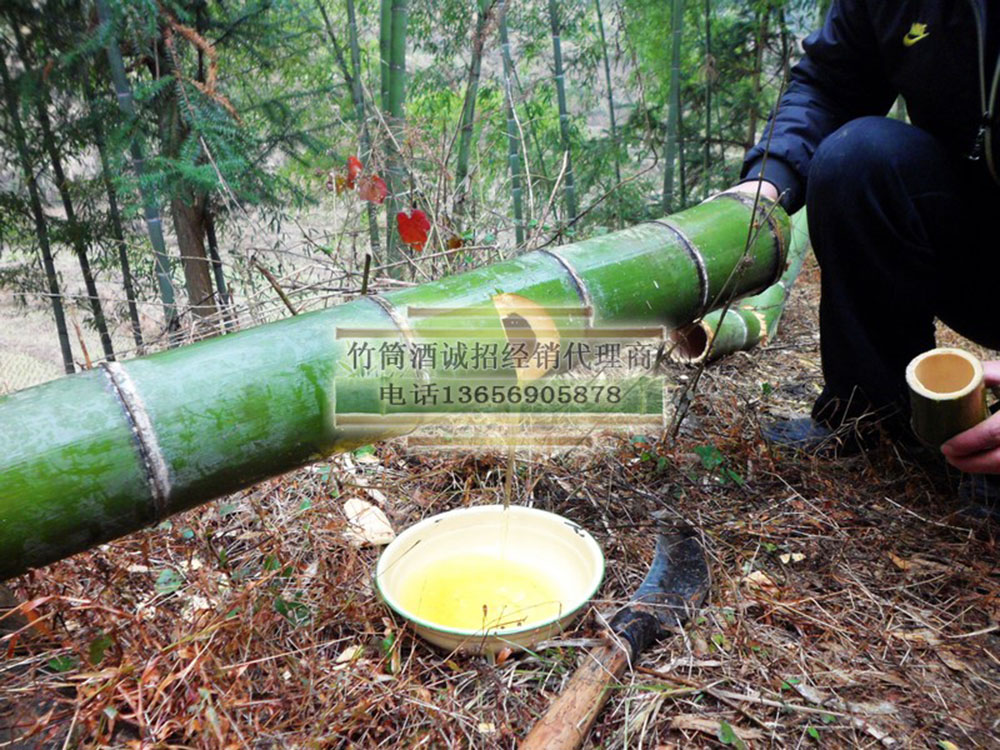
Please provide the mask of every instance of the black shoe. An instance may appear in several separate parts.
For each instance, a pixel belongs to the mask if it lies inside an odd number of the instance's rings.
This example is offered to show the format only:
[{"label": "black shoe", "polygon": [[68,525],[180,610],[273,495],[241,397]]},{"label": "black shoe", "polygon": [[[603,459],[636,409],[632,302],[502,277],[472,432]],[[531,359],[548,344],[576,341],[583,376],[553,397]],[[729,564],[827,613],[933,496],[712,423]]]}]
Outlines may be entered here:
[{"label": "black shoe", "polygon": [[835,431],[810,417],[803,417],[764,424],[761,428],[762,437],[770,448],[789,449],[813,455],[846,457],[861,452],[861,447],[856,439],[845,430]]},{"label": "black shoe", "polygon": [[967,474],[963,473],[960,478],[958,489],[958,497],[963,506],[960,512],[968,517],[991,520],[995,522],[1000,522],[1000,475],[984,474]]}]

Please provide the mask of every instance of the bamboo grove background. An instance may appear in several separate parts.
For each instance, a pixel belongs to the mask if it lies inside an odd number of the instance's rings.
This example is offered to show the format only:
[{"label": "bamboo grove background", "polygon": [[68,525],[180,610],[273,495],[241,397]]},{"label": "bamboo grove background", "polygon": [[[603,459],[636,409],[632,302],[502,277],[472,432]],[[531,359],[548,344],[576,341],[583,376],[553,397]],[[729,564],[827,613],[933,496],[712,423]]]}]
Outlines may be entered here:
[{"label": "bamboo grove background", "polygon": [[[343,301],[366,287],[392,287],[428,280],[537,247],[602,233],[689,206],[735,181],[743,152],[758,138],[804,34],[821,20],[826,3],[801,0],[721,2],[634,0],[245,0],[222,2],[90,0],[7,1],[0,12],[0,292],[11,303],[0,310],[0,328],[15,329],[20,313],[46,308],[45,345],[65,372]],[[0,353],[0,392],[46,378],[4,376],[14,347]]]}]

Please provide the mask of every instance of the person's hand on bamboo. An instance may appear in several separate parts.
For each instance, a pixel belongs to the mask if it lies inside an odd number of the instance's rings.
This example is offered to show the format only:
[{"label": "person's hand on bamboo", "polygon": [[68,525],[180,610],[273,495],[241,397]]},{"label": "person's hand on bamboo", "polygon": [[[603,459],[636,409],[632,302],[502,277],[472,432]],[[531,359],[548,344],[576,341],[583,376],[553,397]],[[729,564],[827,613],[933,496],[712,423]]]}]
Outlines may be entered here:
[{"label": "person's hand on bamboo", "polygon": [[760,191],[760,195],[773,201],[777,201],[779,196],[779,192],[776,186],[771,182],[764,180],[750,180],[734,185],[723,192],[747,194],[752,197],[756,195],[758,190],[758,184]]},{"label": "person's hand on bamboo", "polygon": [[[941,449],[947,461],[960,470],[972,474],[1000,474],[1000,411],[975,426],[957,435],[942,445]],[[984,381],[987,387],[1000,385],[1000,361],[983,362]]]}]

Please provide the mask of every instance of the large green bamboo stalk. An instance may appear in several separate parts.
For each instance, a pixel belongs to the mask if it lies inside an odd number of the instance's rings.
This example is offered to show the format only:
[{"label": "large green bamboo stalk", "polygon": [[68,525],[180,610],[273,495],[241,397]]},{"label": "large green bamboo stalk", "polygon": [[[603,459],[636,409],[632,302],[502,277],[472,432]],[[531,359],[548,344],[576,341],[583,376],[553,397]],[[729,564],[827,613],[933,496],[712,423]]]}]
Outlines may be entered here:
[{"label": "large green bamboo stalk", "polygon": [[555,80],[559,114],[561,144],[563,151],[562,157],[565,161],[566,166],[563,181],[567,215],[564,221],[571,222],[576,218],[578,211],[573,168],[572,163],[569,117],[566,98],[564,69],[562,59],[560,21],[557,0],[549,0],[548,9],[553,47]]},{"label": "large green bamboo stalk", "polygon": [[792,218],[787,267],[779,280],[760,294],[748,297],[724,310],[715,310],[689,326],[672,332],[673,346],[670,357],[676,361],[696,364],[717,359],[736,351],[751,349],[775,337],[789,295],[800,272],[809,247],[809,240],[806,214],[804,208]]},{"label": "large green bamboo stalk", "polygon": [[511,58],[506,15],[510,3],[505,0],[500,10],[499,27],[503,68],[507,142],[508,146],[508,165],[511,176],[511,187],[516,245],[519,249],[525,243],[524,226],[520,145],[520,136],[514,109],[512,87],[513,67]]},{"label": "large green bamboo stalk", "polygon": [[[163,306],[166,330],[175,330],[178,322],[177,311],[170,269],[163,232],[160,212],[154,197],[144,183],[144,158],[142,148],[136,136],[130,141],[130,152],[133,170],[136,175],[143,204],[146,224],[154,255],[155,272]],[[127,77],[110,10],[106,0],[95,0],[100,23],[106,27],[108,36],[106,46],[112,80],[120,109],[129,120],[134,120],[136,116],[135,104]]]},{"label": "large green bamboo stalk", "polygon": [[29,199],[44,267],[65,371],[72,374],[75,369],[61,298],[61,294],[51,252],[46,221],[19,111],[19,98],[11,80],[6,63],[6,48],[0,43],[0,80],[13,133],[19,161],[29,193]]},{"label": "large green bamboo stalk", "polygon": [[[470,317],[464,311],[497,305],[498,294],[517,295],[544,309],[575,309],[577,313],[559,318],[559,331],[648,324],[679,326],[703,314],[710,304],[767,288],[783,268],[788,221],[780,211],[755,217],[764,228],[745,252],[751,209],[741,199],[724,195],[662,221],[654,221],[558,248],[527,253],[498,264],[388,294],[363,296],[343,305],[121,363],[104,363],[97,369],[0,397],[0,526],[0,580],[146,526],[169,515],[336,452],[404,432],[410,427],[376,420],[387,409],[380,393],[352,375],[359,344],[410,343]],[[347,423],[350,415],[369,416],[367,424]],[[441,315],[417,314],[430,308],[445,309]],[[443,376],[441,370],[429,366],[428,377]],[[499,316],[481,325],[496,330]]]},{"label": "large green bamboo stalk", "polygon": [[668,109],[664,150],[664,184],[662,196],[662,211],[668,213],[674,210],[674,164],[678,149],[678,139],[680,115],[680,62],[683,25],[683,15],[684,5],[683,0],[672,0],[671,26],[672,30],[671,53],[671,64]]}]

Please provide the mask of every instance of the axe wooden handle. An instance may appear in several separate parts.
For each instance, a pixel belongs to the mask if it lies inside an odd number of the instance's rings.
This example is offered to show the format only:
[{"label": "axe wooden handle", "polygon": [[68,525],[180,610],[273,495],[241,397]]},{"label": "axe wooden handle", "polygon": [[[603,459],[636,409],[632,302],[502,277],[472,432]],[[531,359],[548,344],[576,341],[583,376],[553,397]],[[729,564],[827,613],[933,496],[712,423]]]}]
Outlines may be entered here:
[{"label": "axe wooden handle", "polygon": [[575,672],[563,691],[533,728],[520,745],[520,750],[577,750],[582,744],[610,695],[609,687],[623,675],[629,662],[629,649],[614,643],[609,643],[588,652],[585,662]]}]

